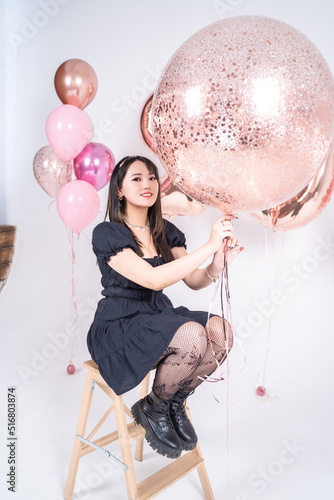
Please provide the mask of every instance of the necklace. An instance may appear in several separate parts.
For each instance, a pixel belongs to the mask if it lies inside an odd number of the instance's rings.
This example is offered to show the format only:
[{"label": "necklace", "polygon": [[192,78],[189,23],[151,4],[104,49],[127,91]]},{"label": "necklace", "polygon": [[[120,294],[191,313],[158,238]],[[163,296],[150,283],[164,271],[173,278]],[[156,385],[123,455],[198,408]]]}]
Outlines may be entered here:
[{"label": "necklace", "polygon": [[149,228],[150,224],[149,220],[147,220],[147,224],[144,226],[137,225],[133,224],[122,214],[122,218],[126,221],[130,228],[133,227],[138,230],[141,229],[143,231],[144,231]]}]

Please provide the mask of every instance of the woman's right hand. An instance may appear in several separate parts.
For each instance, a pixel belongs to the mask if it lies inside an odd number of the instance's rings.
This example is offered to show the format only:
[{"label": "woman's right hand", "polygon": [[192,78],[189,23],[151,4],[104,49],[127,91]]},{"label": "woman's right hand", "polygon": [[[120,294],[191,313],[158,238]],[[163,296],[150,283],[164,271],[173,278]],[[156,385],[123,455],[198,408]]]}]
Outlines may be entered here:
[{"label": "woman's right hand", "polygon": [[208,241],[212,249],[212,253],[217,252],[221,247],[222,242],[225,240],[232,239],[233,237],[233,228],[230,215],[225,215],[221,217],[213,224],[209,240]]}]

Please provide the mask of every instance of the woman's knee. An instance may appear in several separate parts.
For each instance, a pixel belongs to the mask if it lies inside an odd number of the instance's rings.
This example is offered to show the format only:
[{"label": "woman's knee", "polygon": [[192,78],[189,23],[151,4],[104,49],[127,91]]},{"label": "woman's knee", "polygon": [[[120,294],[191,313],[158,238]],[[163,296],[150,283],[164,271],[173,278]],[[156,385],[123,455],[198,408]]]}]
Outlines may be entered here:
[{"label": "woman's knee", "polygon": [[206,334],[205,329],[201,324],[193,321],[189,321],[181,326],[178,330],[177,334],[177,339],[178,347],[184,351],[189,352],[196,351],[201,358],[206,353],[207,346],[207,338]]},{"label": "woman's knee", "polygon": [[233,345],[233,332],[232,328],[230,324],[226,319],[219,316],[212,316],[209,320],[207,324],[207,328],[211,339],[214,342],[218,345],[225,348],[228,352],[232,349]]}]

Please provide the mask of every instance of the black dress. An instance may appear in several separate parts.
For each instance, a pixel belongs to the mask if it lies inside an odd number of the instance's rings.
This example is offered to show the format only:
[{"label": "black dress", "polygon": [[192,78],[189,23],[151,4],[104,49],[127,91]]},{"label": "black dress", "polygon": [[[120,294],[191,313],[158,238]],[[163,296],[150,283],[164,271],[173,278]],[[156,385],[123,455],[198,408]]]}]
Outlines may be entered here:
[{"label": "black dress", "polygon": [[[102,292],[103,298],[99,301],[93,322],[89,330],[87,340],[88,348],[93,360],[97,363],[102,376],[108,384],[118,395],[126,392],[138,385],[141,381],[154,366],[166,349],[178,328],[188,321],[196,321],[205,326],[207,319],[207,313],[203,311],[190,311],[185,307],[174,308],[172,303],[162,291],[154,291],[141,286],[124,277],[111,268],[107,263],[111,257],[126,248],[132,248],[136,253],[137,247],[130,230],[119,223],[103,222],[95,227],[92,238],[93,250],[97,257],[98,264],[102,275],[101,283],[104,288]],[[167,240],[171,248],[185,246],[185,235],[172,223],[164,219]],[[145,258],[145,260],[154,267],[165,264],[161,257]]]}]

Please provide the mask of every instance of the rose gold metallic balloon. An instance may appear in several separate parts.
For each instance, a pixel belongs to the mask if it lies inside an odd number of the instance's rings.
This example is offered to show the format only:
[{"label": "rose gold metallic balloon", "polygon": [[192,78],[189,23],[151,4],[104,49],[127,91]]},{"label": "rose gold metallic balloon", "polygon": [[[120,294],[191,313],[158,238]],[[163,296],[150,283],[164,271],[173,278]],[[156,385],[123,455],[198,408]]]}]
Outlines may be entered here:
[{"label": "rose gold metallic balloon", "polygon": [[[164,196],[171,193],[175,191],[181,191],[175,184],[171,178],[166,174],[159,178],[160,188],[161,195]],[[191,198],[190,197],[186,195],[190,202]]]},{"label": "rose gold metallic balloon", "polygon": [[188,215],[202,215],[205,211],[205,206],[193,200],[187,195],[179,189],[166,174],[158,179],[161,185],[160,189],[161,195],[161,202],[162,214],[172,217],[175,215],[183,216]]},{"label": "rose gold metallic balloon", "polygon": [[140,129],[142,137],[146,145],[151,149],[154,154],[156,154],[156,150],[152,134],[152,110],[153,92],[148,98],[145,103],[141,112],[140,119]]},{"label": "rose gold metallic balloon", "polygon": [[254,16],[244,16],[224,19],[206,27],[188,39],[174,54],[164,70],[153,99],[153,136],[159,158],[167,173],[181,189],[200,202],[217,207],[226,213],[262,210],[277,205],[297,194],[316,174],[326,158],[334,136],[334,82],[329,67],[319,51],[307,37],[286,23],[270,18]]},{"label": "rose gold metallic balloon", "polygon": [[304,226],[319,216],[330,200],[334,187],[334,160],[333,149],[318,173],[308,185],[299,193],[286,202],[267,210],[257,213],[250,214],[253,219],[267,227],[271,227],[276,230],[284,231],[298,228]]},{"label": "rose gold metallic balloon", "polygon": [[35,155],[33,163],[33,169],[35,177],[38,182],[48,195],[55,199],[56,199],[61,188],[71,180],[72,176],[72,163],[62,159],[55,153],[51,146],[44,146]]},{"label": "rose gold metallic balloon", "polygon": [[70,104],[83,109],[92,101],[97,91],[98,83],[96,74],[93,68],[86,62],[80,59],[71,59],[64,62],[58,69],[55,75],[55,88],[58,96],[63,103],[64,104]]}]

